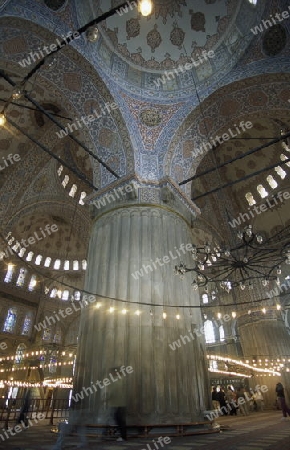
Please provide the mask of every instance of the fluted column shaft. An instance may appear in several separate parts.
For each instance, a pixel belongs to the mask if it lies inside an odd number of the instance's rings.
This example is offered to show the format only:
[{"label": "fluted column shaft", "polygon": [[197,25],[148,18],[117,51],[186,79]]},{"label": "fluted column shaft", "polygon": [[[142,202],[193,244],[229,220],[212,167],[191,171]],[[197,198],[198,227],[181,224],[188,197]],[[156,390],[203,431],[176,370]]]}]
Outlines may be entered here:
[{"label": "fluted column shaft", "polygon": [[[180,250],[181,246],[192,243],[189,223],[182,215],[167,207],[138,205],[120,207],[107,211],[95,220],[90,242],[85,290],[114,299],[127,300],[131,303],[124,303],[103,298],[98,309],[94,303],[82,311],[76,371],[75,393],[97,381],[108,377],[114,367],[131,366],[134,372],[126,375],[125,390],[128,423],[136,424],[157,423],[183,423],[204,418],[202,413],[209,405],[209,387],[205,355],[204,336],[200,332],[198,337],[193,331],[202,327],[198,292],[191,290],[191,276],[182,281],[174,275],[174,265],[182,261],[192,266],[189,250]],[[95,423],[103,423],[107,420],[110,403],[110,384],[85,397],[81,407],[90,411],[90,420]],[[192,336],[181,343],[180,348],[173,349],[169,346],[183,335]],[[144,275],[138,277],[135,273],[142,270]],[[166,255],[170,261],[165,263],[163,259]],[[139,301],[149,305],[138,305]],[[124,308],[128,310],[126,314],[122,312]],[[180,308],[170,307],[179,304]],[[113,313],[108,310],[114,307]],[[175,318],[178,313],[181,319]],[[164,311],[168,317],[163,317]]]}]

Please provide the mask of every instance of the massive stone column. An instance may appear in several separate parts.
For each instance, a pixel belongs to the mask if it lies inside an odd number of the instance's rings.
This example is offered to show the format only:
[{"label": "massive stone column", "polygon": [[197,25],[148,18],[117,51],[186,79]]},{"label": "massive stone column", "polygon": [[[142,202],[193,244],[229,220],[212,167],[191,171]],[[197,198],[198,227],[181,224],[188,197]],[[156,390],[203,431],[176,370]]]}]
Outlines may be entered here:
[{"label": "massive stone column", "polygon": [[[132,373],[126,373],[124,387],[127,410],[127,420],[128,424],[173,423],[184,423],[203,419],[202,411],[209,407],[209,387],[203,334],[199,331],[202,327],[198,293],[191,288],[192,277],[187,276],[182,280],[174,275],[174,265],[182,261],[192,267],[188,244],[192,243],[191,230],[192,222],[198,210],[173,183],[166,180],[153,186],[134,186],[134,191],[122,196],[116,186],[107,197],[103,195],[103,207],[94,207],[95,219],[90,240],[85,290],[98,295],[98,304],[92,303],[83,309],[80,328],[74,390],[74,394],[95,384],[95,388],[85,392],[84,398],[77,406],[89,411],[90,423],[106,423],[110,404],[110,387],[114,382],[109,374],[114,375],[114,368],[132,366]],[[102,388],[104,378],[108,378],[107,385]],[[128,184],[128,180],[122,182],[123,188]],[[179,343],[174,348],[174,341],[179,339]]]},{"label": "massive stone column", "polygon": [[[273,368],[272,361],[274,359],[276,365],[277,358],[281,357],[281,364],[283,364],[283,355],[289,355],[290,338],[283,321],[280,312],[268,308],[266,315],[260,311],[256,311],[249,315],[246,313],[238,318],[238,327],[242,349],[245,357],[249,358],[250,364],[255,364],[259,369],[260,365],[259,360],[261,359],[262,363],[262,367],[265,367],[265,359],[268,359],[267,368]],[[277,382],[285,383],[285,376],[282,369],[281,376],[274,376],[267,374],[260,373],[255,375],[250,381],[250,385],[253,389],[258,385],[267,385],[268,391],[263,394],[266,406],[272,409],[276,399],[275,387]]]}]

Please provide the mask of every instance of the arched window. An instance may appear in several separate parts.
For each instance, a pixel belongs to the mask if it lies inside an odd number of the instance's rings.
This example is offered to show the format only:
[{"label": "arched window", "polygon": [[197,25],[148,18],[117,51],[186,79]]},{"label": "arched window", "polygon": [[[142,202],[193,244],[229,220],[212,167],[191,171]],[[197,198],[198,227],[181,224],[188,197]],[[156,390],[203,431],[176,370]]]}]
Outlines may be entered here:
[{"label": "arched window", "polygon": [[70,190],[69,195],[69,196],[74,197],[77,191],[77,185],[75,184],[73,184]]},{"label": "arched window", "polygon": [[55,373],[57,369],[57,355],[56,351],[53,351],[51,354],[48,366],[49,368],[49,372],[51,373]]},{"label": "arched window", "polygon": [[206,343],[215,343],[216,341],[214,330],[213,322],[210,320],[206,320],[204,324],[204,328],[205,338]]},{"label": "arched window", "polygon": [[69,260],[66,260],[64,263],[64,270],[69,270],[70,263]]},{"label": "arched window", "polygon": [[38,255],[36,258],[35,263],[36,265],[40,265],[40,264],[42,260],[42,255]]},{"label": "arched window", "polygon": [[69,300],[69,290],[64,290],[62,294],[62,300],[66,300],[65,301]]},{"label": "arched window", "polygon": [[86,260],[82,260],[82,269],[85,270],[87,269],[87,261]]},{"label": "arched window", "polygon": [[[280,157],[281,161],[285,161],[285,160],[289,159],[285,154],[281,154]],[[286,164],[289,168],[290,166],[290,162],[289,160]]]},{"label": "arched window", "polygon": [[45,267],[49,267],[51,263],[51,259],[52,258],[48,257],[45,259],[44,266]]},{"label": "arched window", "polygon": [[247,192],[245,196],[247,201],[249,202],[247,203],[251,206],[255,204],[256,204],[256,202],[251,192]]},{"label": "arched window", "polygon": [[61,261],[62,260],[59,259],[55,260],[54,267],[54,269],[59,270],[61,265]]},{"label": "arched window", "polygon": [[33,252],[29,252],[27,256],[26,261],[32,261],[32,260],[34,253]]},{"label": "arched window", "polygon": [[54,343],[61,343],[61,331],[59,327],[58,327],[55,332],[53,340]]},{"label": "arched window", "polygon": [[278,186],[278,184],[275,179],[274,179],[272,175],[268,175],[270,176],[267,176],[267,181],[271,188],[274,189]]},{"label": "arched window", "polygon": [[60,176],[63,170],[63,166],[62,165],[58,168],[57,172],[58,176]]},{"label": "arched window", "polygon": [[215,291],[212,291],[211,293],[211,297],[212,301],[216,300],[217,296]]},{"label": "arched window", "polygon": [[57,290],[58,289],[54,288],[51,290],[50,297],[51,298],[56,298],[57,294]]},{"label": "arched window", "polygon": [[4,282],[8,283],[11,282],[14,270],[14,265],[12,264],[8,264],[8,267],[7,272],[4,279]]},{"label": "arched window", "polygon": [[282,179],[284,179],[285,178],[287,174],[282,168],[283,167],[277,166],[279,167],[275,167],[275,169],[274,169],[280,177]]},{"label": "arched window", "polygon": [[20,253],[19,251],[19,256],[22,257],[23,257],[26,251],[26,248],[21,248]]},{"label": "arched window", "polygon": [[17,316],[17,312],[16,308],[10,308],[8,311],[4,325],[3,330],[4,332],[8,332],[12,333],[16,324]]},{"label": "arched window", "polygon": [[73,270],[79,270],[79,262],[76,260],[74,260],[73,263]]},{"label": "arched window", "polygon": [[75,291],[74,294],[74,300],[79,301],[81,297],[81,295],[80,291]]},{"label": "arched window", "polygon": [[257,186],[257,190],[261,197],[262,198],[264,198],[268,196],[268,193],[262,184],[261,184]]},{"label": "arched window", "polygon": [[24,357],[25,352],[26,348],[26,346],[23,342],[22,344],[19,344],[16,350],[14,363],[16,364],[20,364]]},{"label": "arched window", "polygon": [[29,283],[28,288],[29,291],[33,291],[37,283],[36,279],[36,275],[32,275],[32,276]]},{"label": "arched window", "polygon": [[64,188],[66,187],[69,181],[69,176],[67,175],[65,175],[64,180],[63,178],[62,184]]},{"label": "arched window", "polygon": [[32,313],[30,312],[28,313],[27,313],[24,320],[21,334],[24,335],[29,335],[31,331],[32,325]]},{"label": "arched window", "polygon": [[219,330],[220,342],[224,342],[225,340],[225,334],[223,325],[222,324],[219,328]]},{"label": "arched window", "polygon": [[27,269],[21,268],[16,283],[17,286],[23,286],[24,284],[25,279],[27,271],[25,270]]},{"label": "arched window", "polygon": [[202,302],[203,304],[207,304],[209,302],[208,295],[207,293],[203,293],[202,296]]},{"label": "arched window", "polygon": [[83,201],[87,195],[85,192],[81,192],[79,203],[79,204],[84,205],[84,202]]},{"label": "arched window", "polygon": [[43,333],[42,340],[50,341],[52,337],[52,330],[49,328],[45,328],[47,329],[44,329]]}]

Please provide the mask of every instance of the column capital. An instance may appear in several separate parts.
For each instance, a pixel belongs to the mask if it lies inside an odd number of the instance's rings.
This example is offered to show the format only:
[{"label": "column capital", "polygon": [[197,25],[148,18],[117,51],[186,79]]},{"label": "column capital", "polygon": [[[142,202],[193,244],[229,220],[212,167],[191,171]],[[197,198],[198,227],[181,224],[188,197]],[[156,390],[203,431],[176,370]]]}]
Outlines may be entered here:
[{"label": "column capital", "polygon": [[136,175],[130,175],[118,180],[102,189],[87,196],[86,203],[90,205],[92,218],[96,218],[105,213],[116,209],[131,206],[155,206],[169,210],[173,212],[177,212],[190,222],[194,219],[201,213],[199,208],[195,204],[182,190],[174,180],[169,177],[165,177],[158,181],[149,181],[138,178]]}]

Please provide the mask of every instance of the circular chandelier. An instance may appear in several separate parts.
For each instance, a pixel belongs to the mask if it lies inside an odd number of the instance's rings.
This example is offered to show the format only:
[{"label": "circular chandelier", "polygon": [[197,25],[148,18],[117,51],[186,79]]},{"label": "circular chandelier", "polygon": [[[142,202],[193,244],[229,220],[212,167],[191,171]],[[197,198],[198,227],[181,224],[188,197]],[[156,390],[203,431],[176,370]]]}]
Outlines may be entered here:
[{"label": "circular chandelier", "polygon": [[192,282],[193,289],[196,290],[200,287],[205,287],[209,283],[216,283],[223,289],[228,292],[235,287],[239,287],[243,291],[245,288],[252,289],[255,282],[260,281],[264,287],[268,286],[271,281],[275,281],[279,286],[280,282],[279,274],[282,275],[282,264],[286,264],[290,265],[290,243],[289,226],[269,238],[264,240],[263,235],[254,233],[251,225],[247,225],[243,230],[238,231],[237,238],[241,242],[233,247],[216,245],[212,247],[208,242],[203,247],[198,247],[192,244],[191,254],[194,262],[194,268],[189,268],[182,262],[175,266],[175,274],[183,278],[185,273],[190,272],[194,272],[195,276]]}]

